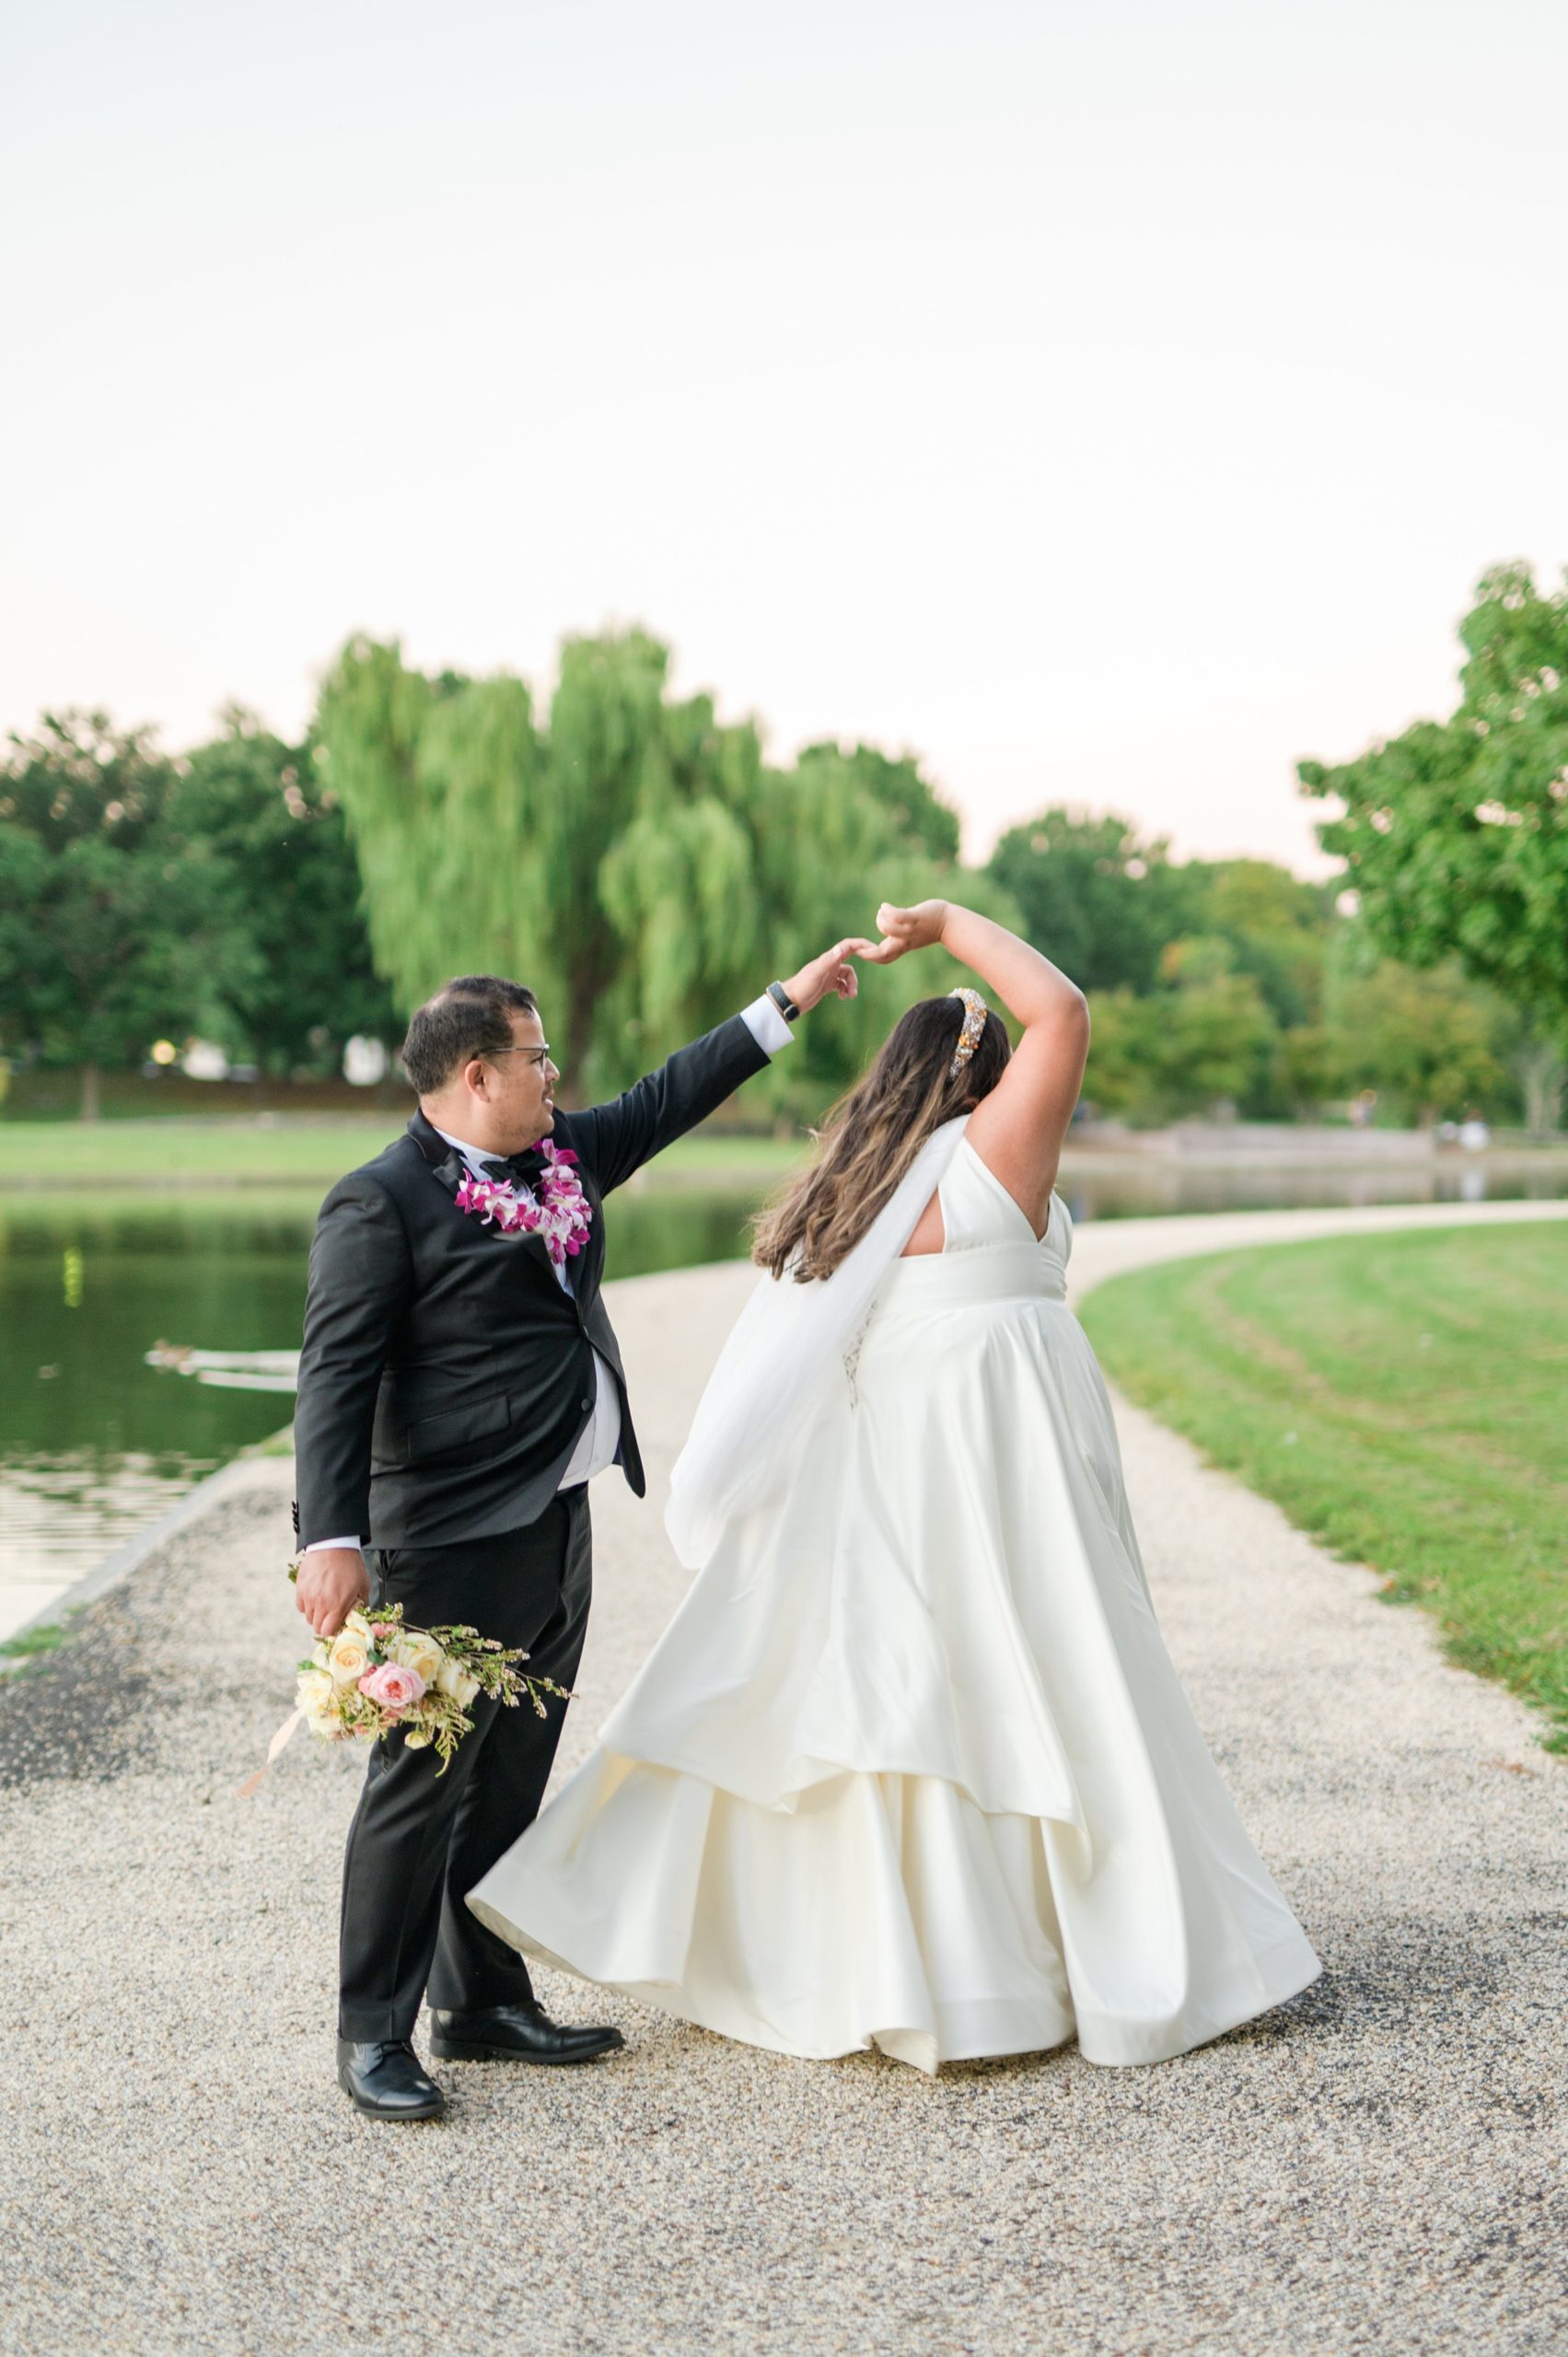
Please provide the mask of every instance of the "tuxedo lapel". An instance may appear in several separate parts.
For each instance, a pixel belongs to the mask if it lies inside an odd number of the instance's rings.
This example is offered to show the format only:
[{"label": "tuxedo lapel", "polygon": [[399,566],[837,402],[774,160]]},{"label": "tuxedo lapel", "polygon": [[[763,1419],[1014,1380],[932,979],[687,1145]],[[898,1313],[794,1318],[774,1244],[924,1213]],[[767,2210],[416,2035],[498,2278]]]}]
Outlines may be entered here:
[{"label": "tuxedo lapel", "polygon": [[591,1179],[585,1176],[579,1164],[577,1174],[589,1207],[589,1233],[580,1254],[570,1264],[570,1274],[580,1322],[586,1325],[589,1309],[598,1299],[602,1278],[605,1253],[602,1201]]}]

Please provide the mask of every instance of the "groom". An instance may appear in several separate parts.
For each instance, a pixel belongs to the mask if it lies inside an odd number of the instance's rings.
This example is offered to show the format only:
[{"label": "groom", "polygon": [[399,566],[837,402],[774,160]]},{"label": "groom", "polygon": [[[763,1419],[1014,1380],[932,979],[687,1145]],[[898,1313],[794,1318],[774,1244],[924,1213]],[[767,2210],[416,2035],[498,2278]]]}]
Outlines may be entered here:
[{"label": "groom", "polygon": [[[613,1463],[640,1497],[646,1488],[618,1345],[602,1298],[604,1197],[706,1116],[789,1039],[791,1023],[830,993],[854,997],[857,981],[842,941],[608,1103],[571,1113],[554,1108],[555,1066],[530,990],[490,976],[455,979],[412,1016],[402,1056],[420,1101],[404,1136],[327,1195],[311,1250],[296,1408],[298,1606],[318,1636],[334,1634],[355,1605],[401,1603],[411,1627],[460,1621],[529,1655],[528,1672],[571,1686],[584,1643],[592,1579],[587,1481]],[[441,1776],[434,1749],[409,1749],[399,1733],[375,1744],[344,1859],[338,2081],[360,2109],[380,2119],[428,2119],[446,2105],[411,2044],[415,2017],[428,1988],[435,2056],[553,2063],[585,2062],[622,2044],[615,2027],[557,2026],[539,2007],[522,1958],[469,1912],[463,1898],[532,1820],[542,1800],[566,1706],[547,1696],[548,1717],[478,1696],[470,1707],[475,1724]],[[558,1260],[544,1231],[504,1232],[460,1207],[465,1178],[506,1181],[525,1205],[547,1190],[545,1141],[573,1152],[589,1225],[580,1254]]]}]

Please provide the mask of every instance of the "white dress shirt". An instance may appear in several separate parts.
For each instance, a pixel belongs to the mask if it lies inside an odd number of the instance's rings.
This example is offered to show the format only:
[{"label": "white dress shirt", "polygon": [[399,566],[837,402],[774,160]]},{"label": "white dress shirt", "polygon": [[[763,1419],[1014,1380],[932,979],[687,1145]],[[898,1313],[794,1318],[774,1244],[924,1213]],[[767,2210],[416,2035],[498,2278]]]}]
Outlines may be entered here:
[{"label": "white dress shirt", "polygon": [[[560,1491],[584,1484],[614,1462],[621,1432],[620,1400],[614,1375],[600,1353],[593,1350],[596,1387],[592,1412],[558,1484]],[[759,1046],[771,1057],[792,1039],[791,1027],[772,997],[765,993],[740,1012]],[[499,1157],[446,1132],[436,1131],[443,1140],[460,1154],[472,1177],[486,1178],[485,1163]],[[311,1542],[305,1551],[363,1547],[358,1536]],[[551,1263],[562,1289],[571,1294],[570,1262]],[[531,1190],[522,1184],[520,1193],[531,1201]]]}]

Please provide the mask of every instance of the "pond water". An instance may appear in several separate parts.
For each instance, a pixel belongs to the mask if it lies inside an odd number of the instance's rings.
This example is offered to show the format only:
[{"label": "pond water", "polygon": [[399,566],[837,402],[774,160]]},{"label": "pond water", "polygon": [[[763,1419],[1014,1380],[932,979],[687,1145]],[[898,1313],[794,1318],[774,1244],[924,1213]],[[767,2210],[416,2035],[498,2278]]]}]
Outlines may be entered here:
[{"label": "pond water", "polygon": [[[0,1199],[0,1640],[177,1499],[195,1480],[288,1422],[293,1403],[286,1392],[222,1387],[146,1364],[158,1343],[226,1353],[288,1352],[297,1347],[307,1253],[319,1190],[123,1198],[110,1208],[90,1194]],[[1476,1163],[1399,1171],[1135,1170],[1061,1182],[1074,1219],[1280,1203],[1430,1200],[1435,1197],[1563,1192],[1563,1173],[1493,1171]],[[623,1277],[739,1255],[753,1193],[672,1188],[618,1195],[609,1233],[608,1274]]]}]

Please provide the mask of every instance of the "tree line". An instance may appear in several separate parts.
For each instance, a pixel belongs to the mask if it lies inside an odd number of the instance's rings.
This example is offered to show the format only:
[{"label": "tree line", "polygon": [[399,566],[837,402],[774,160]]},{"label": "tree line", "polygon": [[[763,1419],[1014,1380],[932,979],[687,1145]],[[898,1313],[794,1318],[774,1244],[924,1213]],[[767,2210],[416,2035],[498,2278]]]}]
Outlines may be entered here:
[{"label": "tree line", "polygon": [[[960,865],[958,819],[913,757],[823,742],[773,765],[753,722],[720,723],[711,695],[673,696],[667,648],[641,630],[566,640],[548,706],[517,677],[422,673],[393,645],[352,638],[329,674],[305,741],[288,745],[234,707],[212,741],[177,758],[99,714],[47,715],[0,761],[0,1054],[79,1067],[90,1112],[99,1069],[140,1063],[155,1039],[199,1036],[280,1077],[334,1072],[351,1035],[397,1040],[408,1010],[453,971],[491,970],[524,978],[539,992],[570,1099],[610,1092],[832,937],[866,929],[878,900],[958,896],[1027,935],[1089,992],[1095,1024],[1085,1099],[1099,1112],[1155,1123],[1229,1105],[1244,1117],[1288,1119],[1370,1090],[1386,1116],[1423,1120],[1475,1110],[1555,1126],[1568,1045],[1568,595],[1543,596],[1522,567],[1488,575],[1461,631],[1467,653],[1458,711],[1337,768],[1303,762],[1302,792],[1343,805],[1318,829],[1346,871],[1315,885],[1266,860],[1172,861],[1168,843],[1121,819],[1054,807],[1005,834],[983,868]],[[862,999],[831,1008],[747,1094],[780,1121],[813,1120],[910,1000],[947,982],[907,961],[864,973]]]}]

